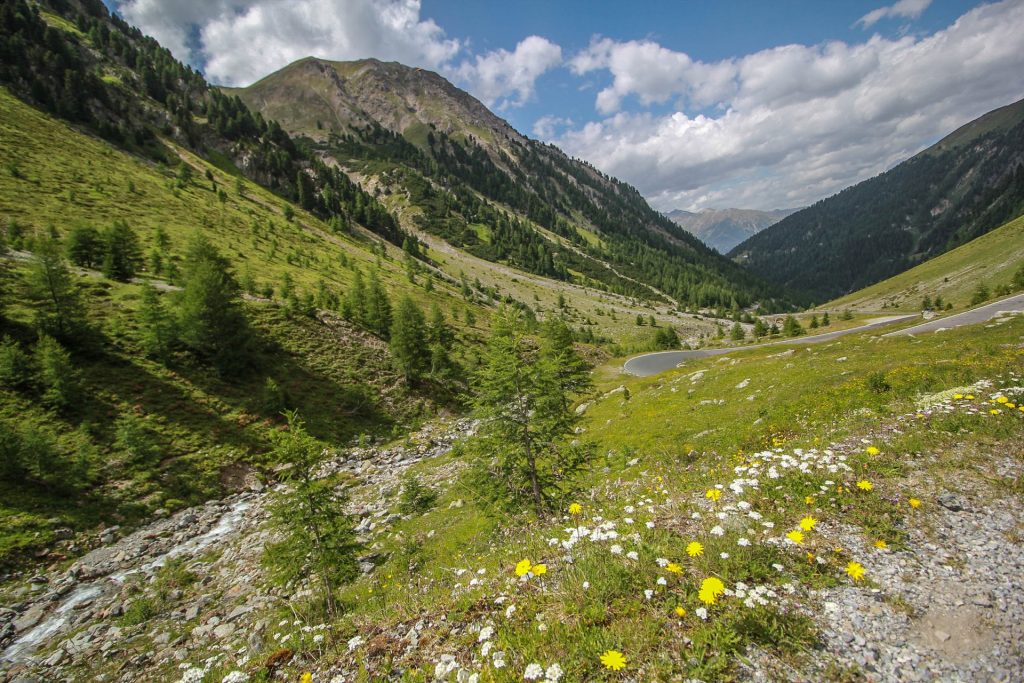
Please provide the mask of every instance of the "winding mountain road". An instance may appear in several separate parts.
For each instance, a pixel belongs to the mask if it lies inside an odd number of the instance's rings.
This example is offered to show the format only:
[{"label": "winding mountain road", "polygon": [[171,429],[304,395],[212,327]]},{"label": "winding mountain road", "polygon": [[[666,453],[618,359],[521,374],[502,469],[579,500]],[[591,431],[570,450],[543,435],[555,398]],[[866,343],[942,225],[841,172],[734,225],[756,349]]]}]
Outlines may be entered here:
[{"label": "winding mountain road", "polygon": [[[628,359],[623,365],[623,371],[628,374],[641,377],[651,376],[678,367],[683,361],[728,354],[734,352],[776,345],[798,345],[824,342],[843,336],[911,320],[920,316],[914,314],[873,319],[867,324],[852,328],[810,336],[785,339],[764,344],[722,348],[702,349],[687,351],[669,351],[643,354]],[[941,331],[965,325],[986,322],[1002,313],[1013,312],[1024,312],[1024,292],[957,314],[932,320],[915,326],[894,331],[883,335],[887,337]]]}]

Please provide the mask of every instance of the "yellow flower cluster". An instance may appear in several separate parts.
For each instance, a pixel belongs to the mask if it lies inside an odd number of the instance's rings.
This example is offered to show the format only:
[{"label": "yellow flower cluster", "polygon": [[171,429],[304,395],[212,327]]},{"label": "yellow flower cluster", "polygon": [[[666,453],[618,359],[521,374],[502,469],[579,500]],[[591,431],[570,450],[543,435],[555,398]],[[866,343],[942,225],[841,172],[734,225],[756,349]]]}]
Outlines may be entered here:
[{"label": "yellow flower cluster", "polygon": [[722,595],[725,591],[725,587],[722,581],[716,577],[710,577],[703,580],[698,595],[699,599],[706,604],[711,605],[715,603],[718,596]]}]

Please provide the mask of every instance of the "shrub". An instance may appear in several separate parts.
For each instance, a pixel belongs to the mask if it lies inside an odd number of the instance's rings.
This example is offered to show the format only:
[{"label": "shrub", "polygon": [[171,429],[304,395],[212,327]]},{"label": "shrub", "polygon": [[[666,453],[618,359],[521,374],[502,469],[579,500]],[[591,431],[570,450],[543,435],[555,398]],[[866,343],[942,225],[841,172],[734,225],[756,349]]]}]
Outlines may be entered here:
[{"label": "shrub", "polygon": [[78,395],[78,372],[73,363],[69,354],[58,341],[46,335],[41,335],[36,345],[34,355],[36,370],[36,379],[42,391],[41,399],[44,404],[54,409],[63,409],[73,404]]},{"label": "shrub", "polygon": [[423,484],[419,477],[412,475],[406,478],[403,484],[399,502],[399,510],[402,514],[423,513],[430,509],[436,501],[438,496],[437,492]]},{"label": "shrub", "polygon": [[6,335],[0,343],[0,385],[15,389],[25,386],[31,378],[31,360],[28,355],[15,340]]}]

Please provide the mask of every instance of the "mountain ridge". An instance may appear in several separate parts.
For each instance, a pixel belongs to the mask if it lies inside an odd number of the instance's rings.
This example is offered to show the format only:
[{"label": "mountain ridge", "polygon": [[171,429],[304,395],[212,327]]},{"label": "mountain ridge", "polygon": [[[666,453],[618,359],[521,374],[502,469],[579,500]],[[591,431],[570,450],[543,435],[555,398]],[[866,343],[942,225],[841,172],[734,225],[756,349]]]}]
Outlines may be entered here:
[{"label": "mountain ridge", "polygon": [[799,210],[799,208],[764,210],[733,208],[706,208],[695,212],[676,209],[665,213],[671,220],[699,238],[706,244],[724,255],[744,240]]}]

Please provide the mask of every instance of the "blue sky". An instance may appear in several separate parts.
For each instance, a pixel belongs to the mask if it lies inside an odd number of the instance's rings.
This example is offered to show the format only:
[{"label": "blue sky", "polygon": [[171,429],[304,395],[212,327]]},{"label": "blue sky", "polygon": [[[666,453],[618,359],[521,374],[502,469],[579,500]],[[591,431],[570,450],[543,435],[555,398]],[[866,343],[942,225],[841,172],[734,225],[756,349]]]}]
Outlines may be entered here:
[{"label": "blue sky", "polygon": [[537,1],[509,3],[432,0],[121,0],[115,4],[124,16],[218,83],[243,86],[307,54],[330,59],[380,58],[436,70],[483,101],[522,132],[553,143],[636,186],[656,208],[778,208],[808,204],[891,167],[973,118],[1024,96],[1024,0],[987,3],[958,0],[886,0],[837,2],[753,1],[611,3]]}]

